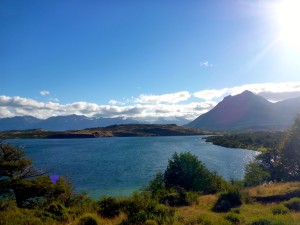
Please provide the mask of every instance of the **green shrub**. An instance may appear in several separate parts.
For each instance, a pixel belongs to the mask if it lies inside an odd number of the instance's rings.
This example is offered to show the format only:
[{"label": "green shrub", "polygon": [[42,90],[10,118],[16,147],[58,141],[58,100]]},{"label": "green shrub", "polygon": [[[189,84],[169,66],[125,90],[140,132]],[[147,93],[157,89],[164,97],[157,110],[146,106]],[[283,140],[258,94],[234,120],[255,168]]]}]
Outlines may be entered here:
[{"label": "green shrub", "polygon": [[252,222],[251,225],[271,225],[274,223],[270,220],[265,218],[259,218],[261,219],[257,219]]},{"label": "green shrub", "polygon": [[201,216],[200,216],[196,218],[191,219],[185,223],[183,224],[188,225],[212,225],[214,224],[212,219],[209,216],[203,215]]},{"label": "green shrub", "polygon": [[231,211],[233,213],[240,214],[240,208],[232,208]]},{"label": "green shrub", "polygon": [[272,214],[275,215],[284,215],[288,213],[288,208],[286,206],[282,205],[277,205],[273,207],[272,210]]},{"label": "green shrub", "polygon": [[100,200],[97,204],[98,207],[97,210],[100,215],[107,218],[113,218],[119,215],[120,214],[120,210],[121,206],[119,201],[115,198],[111,197],[104,197],[104,198]]},{"label": "green shrub", "polygon": [[282,225],[291,224],[288,221],[284,222],[276,219],[262,218],[260,218],[255,220],[250,224],[253,225]]},{"label": "green shrub", "polygon": [[167,191],[165,185],[164,179],[164,175],[160,172],[159,171],[151,181],[150,179],[150,181],[145,189],[145,191],[149,191],[151,194],[151,198],[158,200],[162,198],[166,195]]},{"label": "green shrub", "polygon": [[51,214],[52,214],[52,218],[59,221],[68,221],[70,218],[70,216],[67,209],[61,204],[59,203],[54,202],[50,204],[46,210],[48,212]]},{"label": "green shrub", "polygon": [[243,201],[245,204],[249,204],[253,203],[254,200],[249,193],[250,192],[245,191],[244,190],[243,194],[242,198],[243,196]]},{"label": "green shrub", "polygon": [[241,223],[241,219],[239,215],[234,213],[230,213],[225,216],[224,217],[224,218],[232,223],[232,224],[237,225]]},{"label": "green shrub", "polygon": [[146,193],[140,194],[141,193],[136,193],[131,197],[123,201],[123,210],[124,212],[127,216],[127,220],[122,223],[123,224],[142,224],[146,222],[148,220],[153,220],[160,224],[162,224],[166,221],[172,221],[174,216],[174,211],[170,210],[164,206],[159,204],[158,202],[150,198],[150,195]]},{"label": "green shrub", "polygon": [[160,203],[174,207],[177,206],[186,206],[190,205],[197,199],[198,195],[197,193],[191,192],[187,192],[183,189],[182,188],[178,188],[172,192],[167,194],[163,197],[160,199]]},{"label": "green shrub", "polygon": [[175,188],[179,187],[184,189],[188,191],[203,193],[213,193],[217,192],[222,185],[223,179],[214,173],[210,172],[202,162],[194,155],[188,152],[183,153],[179,153],[179,154],[175,152],[170,160],[169,160],[167,168],[164,174],[165,188]]},{"label": "green shrub", "polygon": [[233,187],[226,191],[221,193],[218,199],[213,208],[213,211],[218,212],[228,212],[231,208],[239,206],[242,204],[242,196],[241,192],[238,188],[234,187]]},{"label": "green shrub", "polygon": [[293,198],[289,200],[284,204],[288,209],[296,211],[300,211],[300,198]]},{"label": "green shrub", "polygon": [[158,223],[154,220],[148,220],[143,224],[146,225],[158,225]]},{"label": "green shrub", "polygon": [[91,214],[87,214],[83,215],[83,216],[79,218],[78,223],[77,225],[97,225],[99,224],[98,221],[97,217],[95,215]]},{"label": "green shrub", "polygon": [[1,200],[0,201],[0,211],[3,211],[15,209],[17,208],[16,202],[12,200],[8,199],[3,199]]},{"label": "green shrub", "polygon": [[244,184],[246,187],[255,186],[262,184],[270,179],[270,174],[265,171],[261,168],[257,162],[253,162],[246,165],[245,170]]},{"label": "green shrub", "polygon": [[0,225],[40,225],[47,224],[40,219],[35,216],[31,211],[23,211],[16,209],[18,210],[12,210],[0,212]]}]

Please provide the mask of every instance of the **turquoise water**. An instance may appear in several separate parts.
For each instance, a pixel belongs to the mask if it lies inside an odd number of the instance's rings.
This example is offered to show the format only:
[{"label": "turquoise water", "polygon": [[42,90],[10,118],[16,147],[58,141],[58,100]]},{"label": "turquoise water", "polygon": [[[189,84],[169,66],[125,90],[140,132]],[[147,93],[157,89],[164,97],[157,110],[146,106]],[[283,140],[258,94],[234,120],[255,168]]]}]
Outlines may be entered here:
[{"label": "turquoise water", "polygon": [[202,138],[204,136],[185,136],[181,137],[134,137],[87,139],[21,139],[9,140],[9,143],[19,146],[23,146],[26,155],[30,157],[36,167],[53,174],[63,175],[70,179],[73,184],[76,191],[86,191],[90,196],[95,197],[106,195],[119,196],[128,195],[142,187],[159,171],[164,171],[168,163],[168,160],[174,152],[183,152],[188,151],[197,156],[211,170],[215,171],[226,179],[241,179],[244,175],[244,166],[256,156],[257,152],[245,150],[225,148],[206,143]]}]

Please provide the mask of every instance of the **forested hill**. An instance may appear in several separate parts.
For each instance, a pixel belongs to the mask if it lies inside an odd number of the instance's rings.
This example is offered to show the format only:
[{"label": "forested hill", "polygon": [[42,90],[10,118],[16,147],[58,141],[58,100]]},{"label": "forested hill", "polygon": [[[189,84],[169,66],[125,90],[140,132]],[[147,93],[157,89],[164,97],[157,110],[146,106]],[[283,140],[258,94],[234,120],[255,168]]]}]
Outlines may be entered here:
[{"label": "forested hill", "polygon": [[193,129],[175,125],[175,124],[166,124],[161,125],[153,124],[127,124],[125,125],[115,125],[102,128],[103,127],[95,128],[90,128],[82,130],[76,130],[66,131],[60,132],[48,131],[40,129],[28,130],[18,130],[6,131],[0,132],[0,137],[5,139],[16,138],[90,138],[113,137],[136,137],[159,136],[176,136],[199,135],[203,135],[214,134],[211,132],[197,129]]}]

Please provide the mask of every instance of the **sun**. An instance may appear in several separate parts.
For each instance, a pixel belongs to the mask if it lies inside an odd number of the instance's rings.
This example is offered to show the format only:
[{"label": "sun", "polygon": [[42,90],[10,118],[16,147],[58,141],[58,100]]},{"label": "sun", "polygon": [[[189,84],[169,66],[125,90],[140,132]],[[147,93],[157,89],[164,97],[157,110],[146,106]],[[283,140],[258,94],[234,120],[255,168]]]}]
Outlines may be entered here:
[{"label": "sun", "polygon": [[277,5],[276,9],[277,13],[277,19],[279,24],[280,30],[280,39],[292,47],[296,47],[300,49],[300,0],[283,0]]}]

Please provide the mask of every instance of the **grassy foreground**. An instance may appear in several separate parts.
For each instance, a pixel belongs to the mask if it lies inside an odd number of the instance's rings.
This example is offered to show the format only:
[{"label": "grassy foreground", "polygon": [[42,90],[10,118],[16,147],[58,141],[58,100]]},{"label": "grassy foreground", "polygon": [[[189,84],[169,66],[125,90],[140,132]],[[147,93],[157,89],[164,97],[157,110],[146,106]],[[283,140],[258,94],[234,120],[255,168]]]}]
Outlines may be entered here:
[{"label": "grassy foreground", "polygon": [[[232,209],[230,212],[224,213],[218,213],[211,211],[218,198],[218,194],[212,195],[205,195],[198,197],[196,201],[191,206],[177,207],[172,208],[175,212],[175,221],[169,224],[195,225],[193,224],[214,225],[222,224],[226,225],[235,224],[245,225],[250,224],[259,219],[266,218],[274,221],[274,224],[295,225],[300,224],[300,211],[288,210],[285,212],[274,213],[275,209],[283,206],[292,195],[300,197],[299,193],[300,191],[300,182],[288,182],[286,183],[274,183],[266,185],[261,185],[256,187],[245,189],[245,193],[248,197],[240,207]],[[117,218],[109,220],[98,217],[100,224],[120,224],[124,218],[124,214]],[[149,221],[145,224],[157,224],[153,221]],[[268,199],[273,197],[273,201],[266,201],[263,199]],[[76,221],[75,221],[69,224],[76,224]],[[284,196],[287,200],[283,200]]]},{"label": "grassy foreground", "polygon": [[[229,212],[221,213],[213,212],[212,209],[218,198],[218,194],[210,195],[203,195],[197,198],[192,205],[180,207],[170,207],[174,214],[173,220],[162,224],[187,225],[194,225],[198,224],[203,225],[272,225],[300,225],[300,209],[300,205],[290,209],[285,206],[290,198],[299,197],[300,187],[300,182],[287,182],[285,183],[273,183],[250,188],[243,189],[244,195],[244,199],[243,203],[240,207],[231,209]],[[81,210],[85,211],[83,215],[90,217],[100,225],[114,225],[125,224],[121,222],[127,217],[122,213],[116,217],[110,219],[102,217],[91,209],[83,208]],[[2,212],[0,215],[0,224],[15,224],[16,218],[22,214],[26,216],[26,209],[19,209],[18,213],[15,209],[13,209]],[[46,224],[61,225],[65,225],[96,224],[91,222],[81,223],[82,213],[80,217],[69,218],[68,221],[63,221],[61,222],[55,221]],[[148,220],[142,224],[149,225],[160,224],[153,220]],[[25,224],[43,224],[36,221],[33,218]]]},{"label": "grassy foreground", "polygon": [[[175,221],[170,224],[181,225],[194,225],[198,224],[203,225],[238,225],[236,224],[245,225],[251,224],[258,219],[269,219],[275,222],[272,224],[296,225],[300,225],[300,211],[291,210],[287,210],[287,213],[283,212],[275,213],[276,209],[281,207],[293,194],[300,197],[299,193],[300,191],[300,182],[288,182],[286,183],[274,183],[266,185],[262,185],[244,190],[248,197],[245,201],[239,208],[235,208],[226,213],[218,213],[211,211],[218,197],[218,194],[212,195],[205,195],[198,197],[196,201],[191,206],[177,207],[172,208],[175,212]],[[108,224],[115,225],[120,224],[124,217],[124,215],[120,215],[119,217],[111,220],[109,220],[98,217],[100,224]],[[274,197],[274,201],[265,202],[264,198],[269,199],[267,198]],[[279,196],[286,196],[287,200],[276,199]],[[153,221],[149,221],[145,224],[157,224]],[[264,225],[268,223],[256,223]],[[76,224],[76,221],[69,224]]]},{"label": "grassy foreground", "polygon": [[[300,211],[288,210],[277,214],[274,210],[283,206],[286,200],[278,199],[278,196],[286,196],[287,200],[292,194],[299,195],[300,187],[300,182],[290,182],[286,183],[276,183],[249,188],[244,190],[246,194],[247,198],[243,204],[239,208],[235,208],[226,213],[216,213],[211,210],[219,195],[207,195],[199,197],[195,203],[191,206],[181,207],[175,209],[177,217],[181,219],[181,224],[187,225],[194,224],[237,224],[246,225],[251,224],[255,221],[262,218],[273,220],[275,224],[297,225],[300,224]],[[273,201],[264,201],[264,198],[268,199],[273,196]],[[259,224],[268,224],[266,223],[256,223]]]}]

